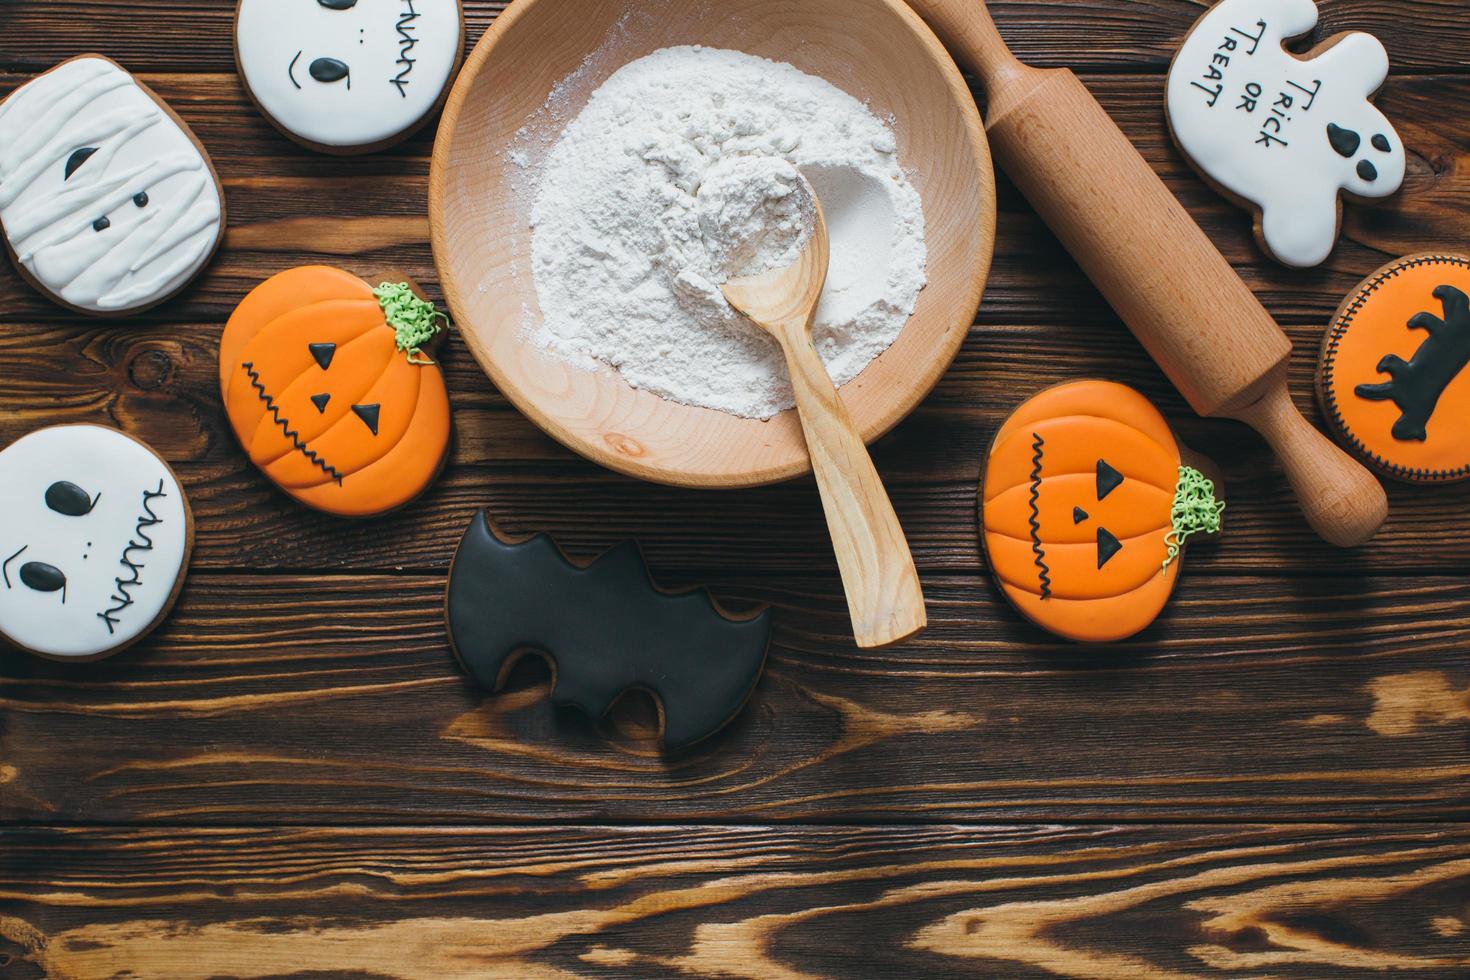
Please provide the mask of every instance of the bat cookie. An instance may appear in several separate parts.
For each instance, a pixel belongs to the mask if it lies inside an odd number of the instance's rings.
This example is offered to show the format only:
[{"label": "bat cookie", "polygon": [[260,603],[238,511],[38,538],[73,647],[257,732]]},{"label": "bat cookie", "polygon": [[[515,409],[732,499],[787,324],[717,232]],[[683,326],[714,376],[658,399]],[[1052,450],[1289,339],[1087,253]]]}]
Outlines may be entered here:
[{"label": "bat cookie", "polygon": [[185,494],[169,466],[146,445],[114,429],[79,423],[45,428],[27,435],[0,452],[0,635],[16,646],[40,656],[67,661],[98,659],[118,652],[144,637],[169,613],[184,579],[192,548],[192,517]]},{"label": "bat cookie", "polygon": [[179,291],[205,267],[221,241],[225,224],[223,195],[209,157],[185,124],[160,99],[117,64],[99,55],[84,55],[65,62],[20,87],[0,105],[0,220],[8,252],[25,278],[53,300],[73,310],[94,315],[127,315],[158,305]]},{"label": "bat cookie", "polygon": [[462,56],[464,29],[460,0],[239,0],[235,23],[235,49],[239,72],[249,95],[269,120],[288,137],[312,149],[335,154],[365,153],[391,146],[416,132],[443,103]]},{"label": "bat cookie", "polygon": [[1372,274],[1344,301],[1324,339],[1317,382],[1318,398],[1340,440],[1361,459],[1384,475],[1408,482],[1449,482],[1470,479],[1470,297],[1470,256],[1426,254],[1399,259]]},{"label": "bat cookie", "polygon": [[220,386],[230,423],[252,461],[277,485],[307,506],[345,517],[375,516],[402,507],[428,488],[442,468],[449,451],[450,407],[442,371],[423,351],[438,338],[447,320],[405,283],[385,282],[375,287],[349,272],[326,266],[306,266],[280,273],[255,288],[232,313],[220,342]]},{"label": "bat cookie", "polygon": [[713,735],[735,718],[753,691],[763,668],[772,628],[769,610],[738,618],[723,611],[705,589],[665,594],[654,585],[637,544],[626,542],[585,567],[573,564],[545,534],[514,542],[500,535],[482,511],[474,518],[457,551],[450,573],[446,604],[450,640],[460,664],[482,687],[498,691],[518,657],[531,650],[547,653],[554,663],[553,701],[576,707],[593,718],[601,718],[626,690],[648,690],[658,702],[666,748],[683,748]]},{"label": "bat cookie", "polygon": [[1340,191],[1359,198],[1382,198],[1397,192],[1405,175],[1405,148],[1389,121],[1370,101],[1387,77],[1390,62],[1379,40],[1365,33],[1338,34],[1300,57],[1283,48],[1284,43],[1310,33],[1319,17],[1313,0],[1221,0],[1196,22],[1173,61],[1167,83],[1167,115],[1173,137],[1194,168],[1222,193],[1256,212],[1255,232],[1263,249],[1279,262],[1292,267],[1316,267],[1330,254],[1340,230]]},{"label": "bat cookie", "polygon": [[1185,539],[1198,532],[1218,532],[1224,505],[1216,499],[1214,483],[1188,464],[1165,419],[1143,395],[1123,385],[1089,379],[1044,390],[1017,409],[998,432],[987,461],[980,494],[982,541],[993,573],[1011,604],[1038,626],[1070,640],[1095,644],[1125,639],[1148,627],[1161,612],[1177,582]]}]

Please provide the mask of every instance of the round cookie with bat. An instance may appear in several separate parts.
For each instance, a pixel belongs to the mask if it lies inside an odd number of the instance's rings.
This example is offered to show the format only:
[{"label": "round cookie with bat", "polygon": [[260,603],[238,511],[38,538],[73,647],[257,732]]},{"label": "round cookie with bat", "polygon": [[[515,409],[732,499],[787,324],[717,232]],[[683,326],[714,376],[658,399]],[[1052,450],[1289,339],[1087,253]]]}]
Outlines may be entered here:
[{"label": "round cookie with bat", "polygon": [[1167,81],[1166,112],[1174,139],[1191,164],[1217,190],[1256,213],[1255,234],[1263,249],[1279,262],[1292,267],[1313,267],[1325,260],[1335,245],[1340,226],[1340,193],[1361,199],[1386,197],[1399,190],[1405,173],[1406,149],[1389,121],[1370,101],[1387,77],[1390,61],[1379,40],[1365,33],[1340,33],[1300,56],[1283,45],[1312,31],[1319,17],[1313,0],[1220,0],[1197,21],[1174,58]]},{"label": "round cookie with bat", "polygon": [[427,352],[439,338],[448,320],[406,282],[383,282],[375,286],[346,271],[326,266],[307,266],[280,273],[255,288],[232,313],[221,338],[220,385],[231,426],[253,462],[284,491],[310,507],[341,516],[370,517],[402,507],[431,486],[448,457],[451,409],[441,368]]},{"label": "round cookie with bat", "polygon": [[67,61],[23,85],[0,104],[0,221],[7,250],[23,277],[57,303],[84,314],[122,316],[155,306],[178,292],[202,270],[219,246],[225,225],[223,193],[209,157],[185,123],[149,89],[110,59],[88,54]]},{"label": "round cookie with bat", "polygon": [[182,586],[192,549],[193,527],[190,506],[173,471],[150,447],[114,429],[88,424],[53,426],[30,433],[0,452],[0,636],[22,649],[44,657],[66,661],[88,661],[112,655],[143,638],[167,616]]},{"label": "round cookie with bat", "polygon": [[980,491],[982,541],[993,573],[1008,600],[1033,623],[1066,639],[1090,644],[1126,639],[1150,625],[1165,606],[1178,580],[1185,541],[1196,532],[1219,532],[1224,505],[1217,497],[1215,484],[1191,464],[1214,468],[1181,448],[1161,413],[1139,392],[1116,383],[1089,379],[1044,390],[1021,406],[1000,429],[990,451]]},{"label": "round cookie with bat", "polygon": [[1470,479],[1470,293],[1470,256],[1423,254],[1396,260],[1368,277],[1344,300],[1324,338],[1317,382],[1319,400],[1339,440],[1382,475],[1408,482],[1439,483]]},{"label": "round cookie with bat", "polygon": [[298,143],[328,154],[370,153],[402,141],[423,126],[444,102],[462,57],[464,26],[460,0],[240,0],[235,15],[235,52],[240,75],[251,99],[275,126]]}]

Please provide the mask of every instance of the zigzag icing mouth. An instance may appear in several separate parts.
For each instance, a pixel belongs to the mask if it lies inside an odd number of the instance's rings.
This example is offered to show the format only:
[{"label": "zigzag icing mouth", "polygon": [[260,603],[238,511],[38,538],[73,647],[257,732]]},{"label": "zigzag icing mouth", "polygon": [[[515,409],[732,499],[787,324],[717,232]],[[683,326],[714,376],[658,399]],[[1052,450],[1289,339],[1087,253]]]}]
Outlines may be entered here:
[{"label": "zigzag icing mouth", "polygon": [[243,362],[242,367],[267,410],[295,449],[339,485],[343,483],[344,475],[324,460],[301,439],[298,432],[290,427],[289,420],[283,417],[273,397],[269,395],[260,380],[260,375],[254,368],[253,362]]}]

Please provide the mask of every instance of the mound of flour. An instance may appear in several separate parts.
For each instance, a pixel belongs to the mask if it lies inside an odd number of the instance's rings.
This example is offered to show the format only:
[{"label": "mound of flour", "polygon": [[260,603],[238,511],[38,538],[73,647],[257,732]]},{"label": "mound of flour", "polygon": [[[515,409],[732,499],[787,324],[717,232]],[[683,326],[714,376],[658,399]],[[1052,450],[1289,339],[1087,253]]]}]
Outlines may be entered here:
[{"label": "mound of flour", "polygon": [[[862,104],[825,81],[787,65],[732,51],[675,46],[623,66],[600,87],[563,133],[541,167],[532,216],[532,267],[542,318],[534,338],[551,352],[587,368],[614,367],[630,384],[674,401],[753,418],[766,418],[794,405],[782,357],[774,341],[731,309],[718,288],[727,278],[785,264],[805,243],[812,219],[790,192],[793,167],[809,180],[826,211],[833,260],[813,335],[836,384],[852,380],[896,339],[924,286],[927,256],[921,200],[897,162],[894,132]],[[508,159],[522,164],[527,154],[514,148]]]}]

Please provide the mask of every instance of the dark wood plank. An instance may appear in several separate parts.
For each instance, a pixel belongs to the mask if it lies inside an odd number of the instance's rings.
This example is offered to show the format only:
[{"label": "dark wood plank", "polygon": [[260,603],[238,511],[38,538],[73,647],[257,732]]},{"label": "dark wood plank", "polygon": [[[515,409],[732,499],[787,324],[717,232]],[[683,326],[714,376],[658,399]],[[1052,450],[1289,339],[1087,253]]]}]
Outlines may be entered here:
[{"label": "dark wood plank", "polygon": [[[1470,671],[1462,658],[1470,625],[1470,586],[1463,577],[1321,582],[1187,576],[1162,620],[1136,641],[1103,651],[1056,644],[1017,618],[982,577],[925,576],[932,626],[920,641],[876,653],[854,649],[835,576],[801,571],[752,579],[725,577],[709,583],[732,606],[774,602],[776,634],[769,670],[748,708],[725,734],[684,756],[660,755],[650,703],[631,696],[600,726],[548,702],[539,658],[523,662],[507,694],[489,695],[462,678],[445,644],[441,578],[197,575],[186,585],[177,614],[151,640],[114,660],[78,668],[0,652],[0,821],[247,824],[568,821],[1197,820],[1470,819]],[[694,583],[661,574],[671,588]]]},{"label": "dark wood plank", "polygon": [[792,828],[686,826],[662,829],[551,826],[509,830],[93,830],[25,829],[0,834],[0,953],[9,977],[167,976],[175,980],[306,975],[430,978],[720,977],[806,978],[819,976],[1277,978],[1462,977],[1469,959],[1470,831],[1461,826],[1368,829],[1328,826],[1116,827],[995,826]]},{"label": "dark wood plank", "polygon": [[[222,321],[253,284],[285,267],[324,259],[370,268],[391,264],[428,283],[436,279],[425,217],[430,131],[386,154],[346,160],[323,157],[295,147],[269,126],[249,104],[233,75],[153,75],[144,77],[180,112],[210,149],[226,187],[231,227],[225,248],[208,271],[182,295],[135,323]],[[1086,79],[1143,153],[1195,215],[1275,316],[1292,322],[1322,325],[1359,279],[1401,253],[1438,248],[1463,249],[1470,233],[1470,144],[1458,122],[1470,111],[1470,75],[1391,79],[1380,101],[1386,113],[1397,120],[1412,154],[1405,189],[1386,201],[1347,207],[1343,240],[1325,265],[1309,272],[1285,269],[1265,257],[1251,238],[1249,214],[1223,200],[1200,181],[1168,140],[1162,112],[1162,79],[1136,76],[1090,76]],[[1117,324],[1104,302],[1013,188],[1001,180],[995,264],[979,319],[986,324]],[[0,319],[12,322],[72,320],[0,262]],[[10,90],[25,76],[0,76],[0,93]]]},{"label": "dark wood plank", "polygon": [[[38,71],[84,50],[98,50],[139,71],[233,71],[232,32],[233,0],[70,0],[62,16],[52,0],[7,0],[6,35],[0,50],[0,69]],[[993,0],[989,6],[1003,35],[1019,58],[1039,66],[1063,66],[1081,70],[1164,70],[1181,39],[1208,4],[1181,0]],[[1322,0],[1318,38],[1350,30],[1367,30],[1384,40],[1396,71],[1464,70],[1463,52],[1470,33],[1457,0]],[[506,4],[505,0],[464,0],[469,42],[475,42]]]}]

